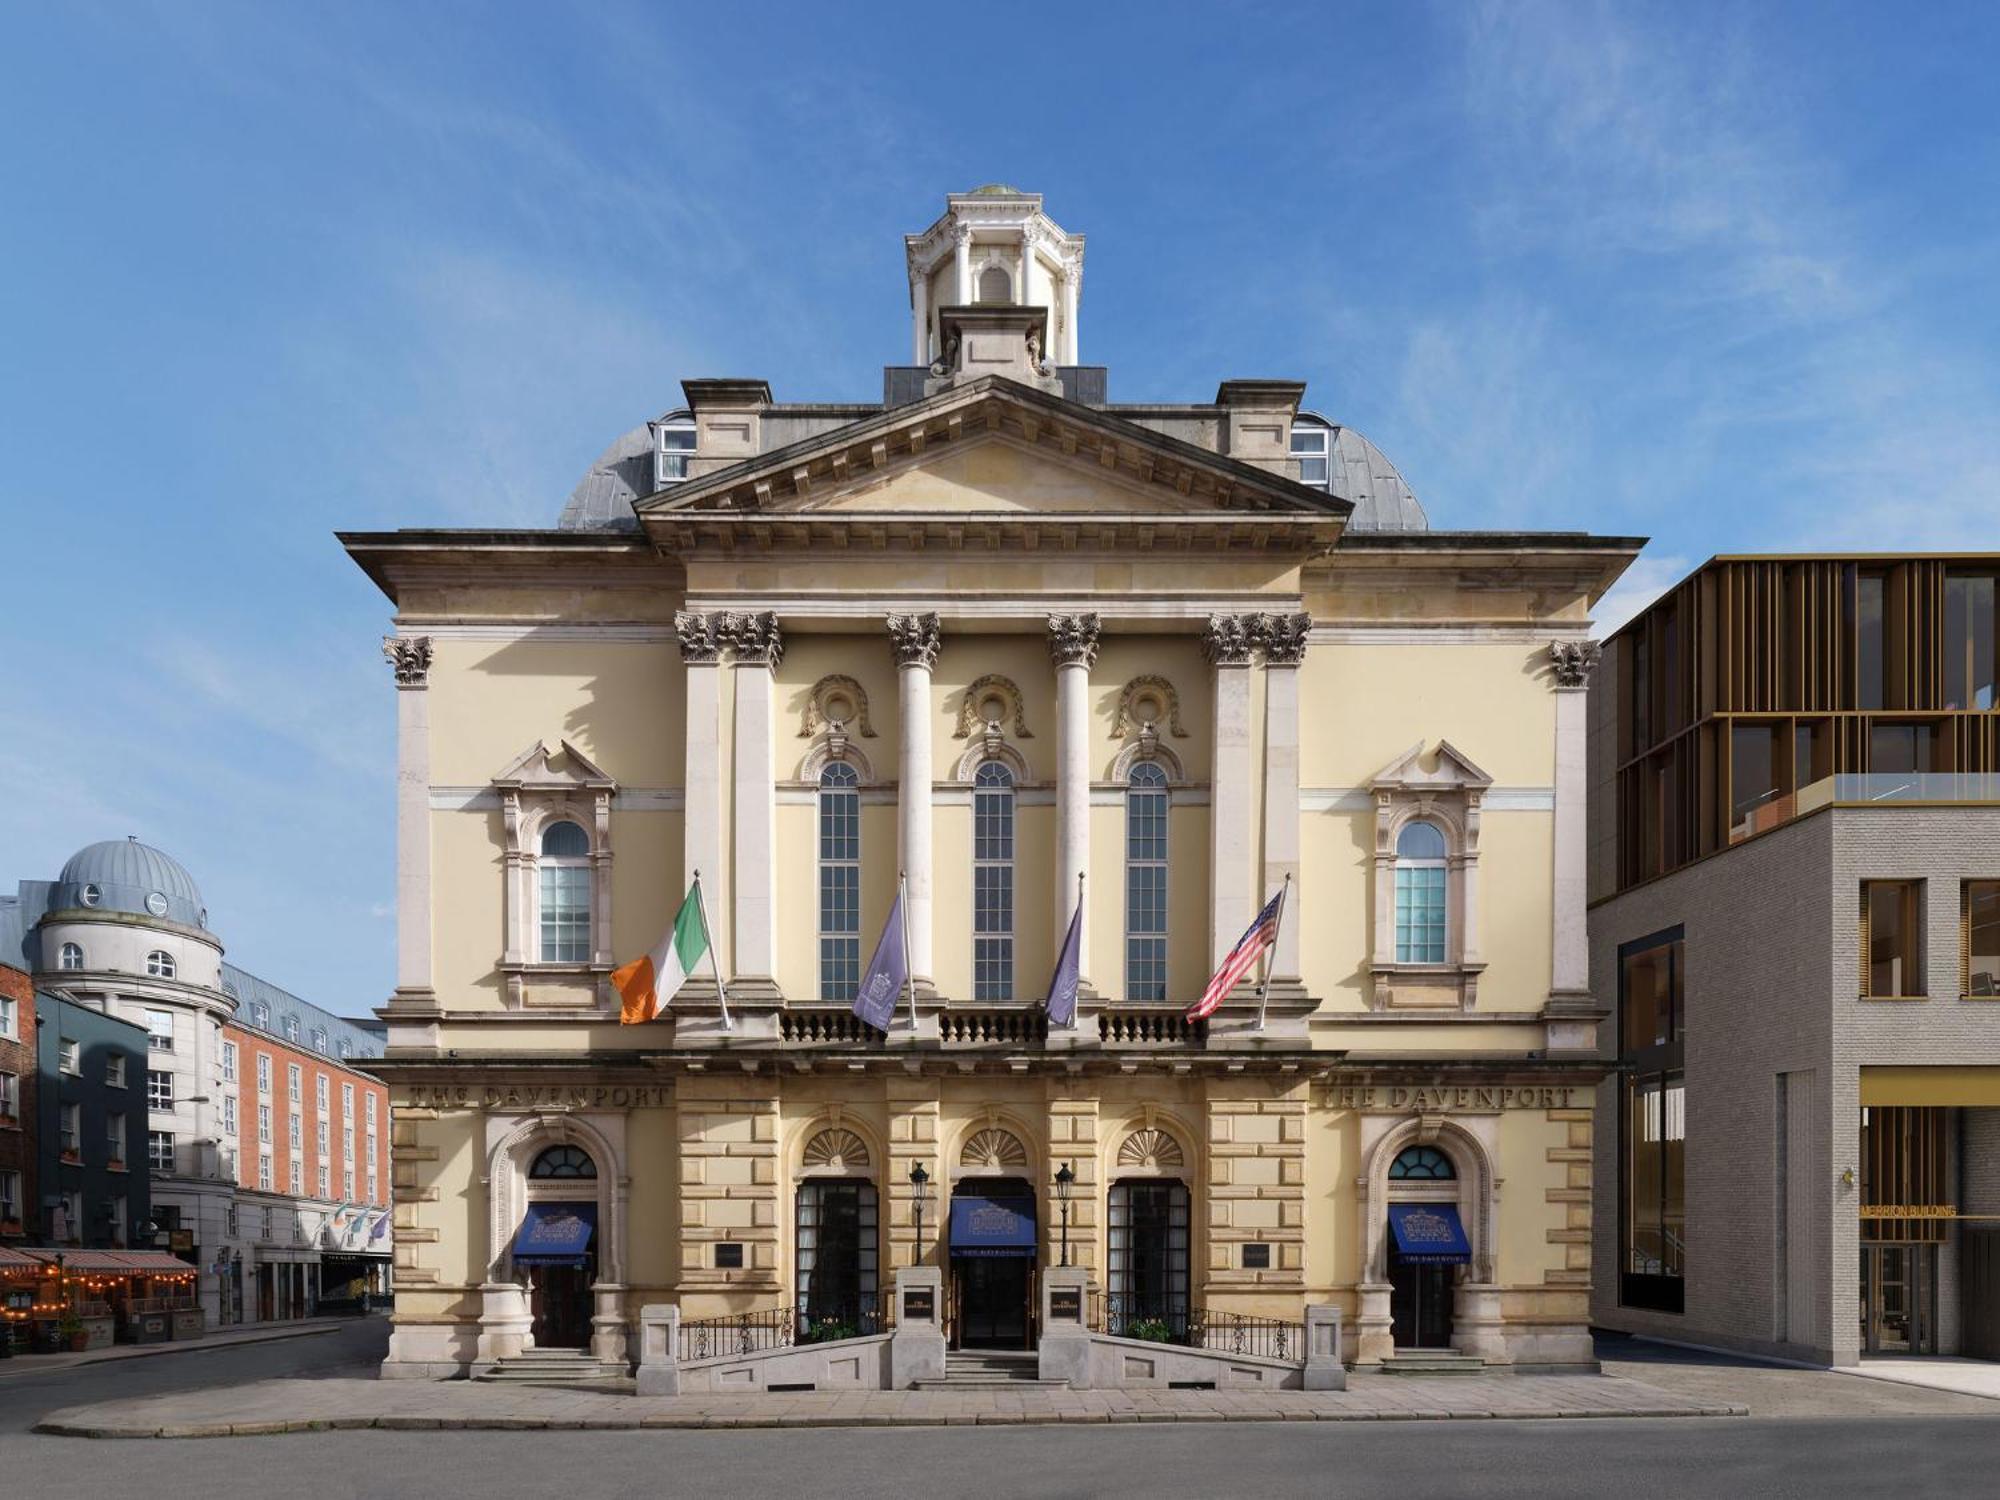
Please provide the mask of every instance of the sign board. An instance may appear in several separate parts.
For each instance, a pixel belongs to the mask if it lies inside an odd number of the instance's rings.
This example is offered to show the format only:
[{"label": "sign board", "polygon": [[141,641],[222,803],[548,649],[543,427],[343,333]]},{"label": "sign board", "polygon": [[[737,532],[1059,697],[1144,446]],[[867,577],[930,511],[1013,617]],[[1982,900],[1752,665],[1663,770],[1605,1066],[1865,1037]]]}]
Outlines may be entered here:
[{"label": "sign board", "polygon": [[905,1320],[913,1322],[935,1322],[934,1290],[928,1287],[910,1289],[903,1294],[902,1315]]},{"label": "sign board", "polygon": [[194,1246],[194,1232],[190,1229],[175,1229],[169,1231],[169,1250],[175,1253],[191,1251]]},{"label": "sign board", "polygon": [[1082,1322],[1081,1289],[1073,1287],[1051,1289],[1049,1295],[1049,1321]]}]

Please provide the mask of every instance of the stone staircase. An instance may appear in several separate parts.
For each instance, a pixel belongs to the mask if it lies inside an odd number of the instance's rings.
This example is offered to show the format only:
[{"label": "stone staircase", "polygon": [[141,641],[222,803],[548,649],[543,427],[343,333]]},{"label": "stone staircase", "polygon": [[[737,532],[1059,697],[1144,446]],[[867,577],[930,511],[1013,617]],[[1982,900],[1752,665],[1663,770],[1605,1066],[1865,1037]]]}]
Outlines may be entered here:
[{"label": "stone staircase", "polygon": [[534,1349],[515,1356],[505,1357],[474,1371],[472,1379],[483,1382],[557,1386],[582,1386],[594,1388],[629,1388],[632,1384],[629,1368],[623,1361],[600,1361],[585,1349]]},{"label": "stone staircase", "polygon": [[1483,1359],[1451,1349],[1399,1349],[1381,1363],[1380,1369],[1383,1374],[1407,1376],[1446,1376],[1479,1375],[1487,1370]]},{"label": "stone staircase", "polygon": [[916,1388],[922,1390],[1024,1389],[1054,1387],[1067,1388],[1067,1381],[1040,1380],[1038,1355],[1034,1351],[948,1350],[945,1377],[941,1380],[922,1380],[915,1383]]}]

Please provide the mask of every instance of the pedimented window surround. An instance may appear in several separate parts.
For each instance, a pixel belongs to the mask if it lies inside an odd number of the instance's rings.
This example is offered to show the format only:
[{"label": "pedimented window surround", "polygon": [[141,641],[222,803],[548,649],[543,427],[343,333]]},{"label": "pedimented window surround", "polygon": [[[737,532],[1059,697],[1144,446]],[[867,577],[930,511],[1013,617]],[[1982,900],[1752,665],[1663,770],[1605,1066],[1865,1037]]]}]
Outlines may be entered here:
[{"label": "pedimented window surround", "polygon": [[[1377,1010],[1471,1010],[1476,1002],[1477,980],[1484,967],[1478,936],[1478,871],[1481,806],[1492,779],[1448,742],[1439,741],[1427,770],[1425,745],[1419,741],[1370,782],[1376,804],[1370,1006]],[[1441,964],[1396,962],[1396,849],[1403,827],[1419,819],[1433,823],[1446,835],[1446,921],[1445,960]]]},{"label": "pedimented window surround", "polygon": [[[500,964],[510,1009],[599,1010],[608,1006],[608,975],[615,964],[609,946],[611,927],[611,806],[617,783],[565,740],[554,753],[539,740],[494,778],[492,785],[500,796],[503,818],[505,902],[504,949]],[[590,835],[591,901],[591,954],[583,963],[546,963],[536,960],[540,850],[543,831],[552,823],[567,820],[580,824]]]}]

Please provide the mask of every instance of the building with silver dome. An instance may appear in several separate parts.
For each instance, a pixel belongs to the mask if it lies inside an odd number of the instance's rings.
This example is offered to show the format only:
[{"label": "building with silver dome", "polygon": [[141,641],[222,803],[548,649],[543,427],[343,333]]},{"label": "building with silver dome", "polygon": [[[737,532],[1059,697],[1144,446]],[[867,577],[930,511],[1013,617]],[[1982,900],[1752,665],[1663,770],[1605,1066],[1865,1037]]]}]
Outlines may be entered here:
[{"label": "building with silver dome", "polygon": [[[90,843],[66,860],[54,880],[25,880],[0,901],[0,964],[25,972],[39,993],[143,1027],[146,1043],[144,1076],[125,1079],[135,1115],[143,1116],[154,1240],[198,1266],[201,1303],[211,1325],[306,1316],[335,1282],[344,1287],[358,1276],[381,1290],[390,1256],[386,1162],[387,1104],[379,1082],[356,1067],[382,1052],[376,1035],[228,963],[198,882],[174,856],[130,837]],[[64,1184],[45,1180],[22,1222],[26,1241],[79,1245],[78,1222],[96,1227],[92,1213],[63,1212]],[[116,1243],[137,1243],[143,1226],[125,1223],[109,1232]],[[42,1087],[70,1088],[62,1075]]]}]

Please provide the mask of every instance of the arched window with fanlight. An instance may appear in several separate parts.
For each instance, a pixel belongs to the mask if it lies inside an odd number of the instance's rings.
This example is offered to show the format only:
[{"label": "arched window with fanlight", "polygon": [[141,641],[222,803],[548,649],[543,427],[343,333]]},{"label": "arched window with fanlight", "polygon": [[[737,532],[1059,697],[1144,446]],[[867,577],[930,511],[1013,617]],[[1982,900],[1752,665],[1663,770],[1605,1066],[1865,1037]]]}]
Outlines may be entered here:
[{"label": "arched window with fanlight", "polygon": [[819,868],[819,955],[820,995],[823,1000],[851,1002],[860,976],[860,920],[859,775],[853,766],[843,761],[831,761],[820,771],[818,799]]},{"label": "arched window with fanlight", "polygon": [[1397,837],[1395,863],[1395,942],[1397,963],[1443,964],[1447,957],[1446,837],[1435,823],[1419,820],[1406,824]]},{"label": "arched window with fanlight", "polygon": [[177,965],[173,955],[163,950],[151,950],[146,957],[146,971],[149,976],[167,978],[176,978]]},{"label": "arched window with fanlight", "polygon": [[589,962],[591,946],[591,891],[590,840],[583,827],[566,819],[550,823],[542,832],[537,863],[538,873],[540,960],[545,963],[579,964]]},{"label": "arched window with fanlight", "polygon": [[61,945],[59,956],[59,969],[66,971],[81,971],[84,967],[84,955],[81,946],[73,942],[66,942]]},{"label": "arched window with fanlight", "polygon": [[1011,1000],[1014,992],[1014,893],[1015,781],[1011,768],[995,760],[980,764],[974,776],[973,816],[974,998],[985,1001]]},{"label": "arched window with fanlight", "polygon": [[533,1161],[528,1175],[531,1180],[564,1180],[595,1179],[598,1175],[596,1165],[588,1153],[577,1147],[568,1145],[559,1145],[546,1148]]},{"label": "arched window with fanlight", "polygon": [[1449,1157],[1435,1148],[1427,1146],[1412,1146],[1401,1151],[1389,1166],[1388,1177],[1390,1181],[1454,1181],[1457,1176],[1455,1166]]},{"label": "arched window with fanlight", "polygon": [[1129,770],[1126,806],[1126,992],[1128,1001],[1164,1002],[1167,998],[1168,798],[1166,772],[1154,761],[1139,761]]}]

